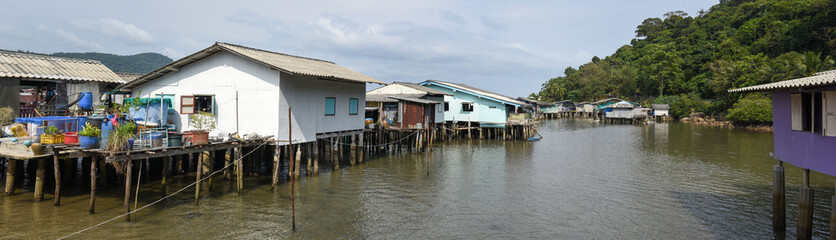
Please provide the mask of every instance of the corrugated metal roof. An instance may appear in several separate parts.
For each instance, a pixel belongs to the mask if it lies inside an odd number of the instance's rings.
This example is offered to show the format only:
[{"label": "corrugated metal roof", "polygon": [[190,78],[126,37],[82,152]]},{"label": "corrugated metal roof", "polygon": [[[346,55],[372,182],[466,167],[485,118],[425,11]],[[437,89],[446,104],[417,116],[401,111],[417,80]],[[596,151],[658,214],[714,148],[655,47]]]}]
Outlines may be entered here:
[{"label": "corrugated metal roof", "polygon": [[832,85],[836,85],[836,70],[830,70],[817,73],[813,76],[793,79],[772,83],[758,85],[728,90],[730,92],[747,92],[764,91],[789,88],[808,87],[815,87]]},{"label": "corrugated metal roof", "polygon": [[143,75],[144,74],[136,73],[121,73],[117,72],[116,74],[124,81],[126,82],[130,82],[135,80]]},{"label": "corrugated metal roof", "polygon": [[171,71],[175,71],[181,67],[209,56],[219,51],[227,51],[240,56],[268,66],[277,70],[289,73],[323,78],[335,80],[352,82],[385,84],[384,82],[363,74],[338,65],[332,62],[280,53],[221,42],[218,42],[213,45],[205,49],[180,59],[140,77],[135,81],[125,84],[122,88],[128,88],[139,85],[157,78]]},{"label": "corrugated metal roof", "polygon": [[419,103],[426,104],[440,104],[441,102],[431,100],[416,98],[409,97],[405,97],[389,96],[389,98],[393,99],[406,101]]},{"label": "corrugated metal roof", "polygon": [[551,105],[555,104],[551,102],[546,102],[523,97],[519,97],[516,99],[530,104],[536,104],[542,106]]},{"label": "corrugated metal roof", "polygon": [[428,94],[435,95],[446,95],[451,96],[453,95],[442,91],[441,91],[423,86],[414,83],[400,82],[393,82],[394,85],[400,85],[411,88],[417,90],[425,92]]},{"label": "corrugated metal roof", "polygon": [[512,105],[516,105],[523,106],[528,105],[526,102],[519,101],[507,96],[483,90],[470,86],[463,84],[453,83],[436,80],[426,80],[425,82],[430,82],[466,91],[472,92],[472,93],[488,97],[497,100],[509,103]]},{"label": "corrugated metal roof", "polygon": [[393,99],[389,97],[418,98],[424,96],[424,94],[367,94],[366,97],[366,102],[397,102],[397,99]]},{"label": "corrugated metal roof", "polygon": [[98,61],[92,60],[68,58],[4,51],[0,51],[0,77],[36,79],[83,81],[93,81],[113,83],[123,83],[124,81],[112,71]]}]

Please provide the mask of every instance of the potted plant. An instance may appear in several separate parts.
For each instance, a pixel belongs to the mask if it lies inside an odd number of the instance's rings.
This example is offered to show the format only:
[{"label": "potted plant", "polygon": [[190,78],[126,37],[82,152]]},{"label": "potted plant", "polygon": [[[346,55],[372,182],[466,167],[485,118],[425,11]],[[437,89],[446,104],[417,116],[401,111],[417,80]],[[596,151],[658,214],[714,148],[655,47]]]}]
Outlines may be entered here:
[{"label": "potted plant", "polygon": [[196,114],[189,116],[190,124],[196,130],[192,130],[184,132],[184,137],[190,141],[194,145],[199,145],[208,144],[208,140],[209,132],[215,128],[215,116],[211,113],[203,112],[199,112]]},{"label": "potted plant", "polygon": [[98,147],[100,139],[101,133],[101,129],[87,122],[83,129],[79,133],[79,143],[83,149],[89,149]]},{"label": "potted plant", "polygon": [[137,127],[135,123],[131,122],[124,122],[113,129],[109,133],[104,144],[105,149],[109,151],[115,152],[119,152],[131,149],[131,145],[132,141],[135,136]]},{"label": "potted plant", "polygon": [[56,144],[63,143],[64,137],[60,132],[57,127],[53,126],[48,126],[44,131],[44,132],[41,137],[41,143],[44,144]]}]

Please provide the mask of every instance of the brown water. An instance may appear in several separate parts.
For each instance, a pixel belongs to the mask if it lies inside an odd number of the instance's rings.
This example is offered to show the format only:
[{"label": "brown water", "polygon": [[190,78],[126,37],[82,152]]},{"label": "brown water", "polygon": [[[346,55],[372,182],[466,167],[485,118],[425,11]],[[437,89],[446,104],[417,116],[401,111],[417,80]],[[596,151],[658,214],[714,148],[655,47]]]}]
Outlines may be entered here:
[{"label": "brown water", "polygon": [[[336,172],[326,171],[316,177],[303,177],[296,185],[297,231],[291,232],[289,185],[284,182],[276,193],[270,191],[269,178],[245,178],[245,193],[237,194],[232,183],[216,180],[214,190],[203,193],[200,206],[193,206],[193,188],[140,212],[136,221],[128,223],[118,220],[75,236],[84,239],[127,239],[131,238],[166,239],[364,238],[501,239],[535,238],[540,239],[570,238],[597,239],[767,239],[776,237],[771,233],[771,189],[773,160],[769,157],[772,147],[772,133],[674,123],[644,126],[604,125],[583,120],[546,121],[538,130],[545,138],[539,142],[458,141],[441,144],[433,151],[429,177],[424,153],[409,153],[376,159]],[[0,238],[58,238],[122,214],[122,187],[112,186],[99,194],[96,215],[87,214],[87,193],[84,187],[77,187],[62,199],[63,207],[53,207],[50,193],[44,202],[32,203],[30,190],[12,197],[0,197]],[[817,237],[826,237],[835,178],[814,172],[811,183],[816,188],[815,233]],[[798,194],[802,170],[789,165],[787,171],[787,236],[794,238]],[[159,182],[142,184],[140,206],[152,202],[160,196]],[[194,181],[191,177],[177,178],[172,190]]]}]

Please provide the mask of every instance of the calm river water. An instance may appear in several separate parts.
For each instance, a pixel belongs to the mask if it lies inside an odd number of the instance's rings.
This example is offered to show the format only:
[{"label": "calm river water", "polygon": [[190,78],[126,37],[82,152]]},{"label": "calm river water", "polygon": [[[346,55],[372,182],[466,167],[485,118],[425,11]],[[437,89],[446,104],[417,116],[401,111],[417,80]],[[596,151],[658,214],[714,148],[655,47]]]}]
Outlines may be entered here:
[{"label": "calm river water", "polygon": [[[282,184],[279,191],[271,192],[268,177],[245,178],[245,193],[237,194],[232,183],[216,180],[216,188],[210,193],[205,192],[199,206],[193,206],[193,188],[140,212],[135,222],[114,221],[74,237],[84,239],[229,239],[261,239],[284,238],[324,239],[342,238],[403,239],[423,238],[440,239],[637,239],[772,239],[771,218],[772,146],[772,133],[674,123],[651,124],[647,126],[603,125],[585,120],[556,120],[544,122],[538,131],[545,137],[541,142],[457,141],[440,144],[432,154],[429,176],[424,153],[409,153],[376,159],[336,172],[326,171],[317,177],[303,177],[296,185],[297,230],[292,233],[288,182]],[[53,207],[50,193],[44,202],[32,203],[30,190],[12,197],[0,197],[0,238],[19,239],[60,237],[99,223],[122,213],[122,187],[113,186],[99,193],[96,215],[87,214],[87,189],[77,186],[62,199],[63,207]],[[834,178],[813,172],[811,184],[816,188],[815,235],[826,238]],[[793,239],[802,169],[787,166],[787,236]],[[161,188],[157,182],[142,185],[140,205],[157,200]],[[186,185],[193,177],[175,179],[175,187]]]}]

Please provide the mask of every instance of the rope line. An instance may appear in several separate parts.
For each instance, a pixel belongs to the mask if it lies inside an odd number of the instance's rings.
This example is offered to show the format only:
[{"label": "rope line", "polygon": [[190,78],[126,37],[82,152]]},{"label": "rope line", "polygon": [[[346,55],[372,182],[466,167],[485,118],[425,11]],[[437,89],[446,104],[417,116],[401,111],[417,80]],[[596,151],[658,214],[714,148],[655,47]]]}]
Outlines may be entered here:
[{"label": "rope line", "polygon": [[160,202],[196,185],[231,166],[236,164],[242,159],[252,153],[259,148],[263,146],[269,142],[266,141],[260,145],[259,145],[249,152],[231,163],[209,174],[201,179],[182,188],[169,195],[165,196],[160,199],[129,212],[120,215],[100,223],[68,235],[62,237],[57,239],[65,239],[81,233],[95,228],[103,225],[118,219],[137,212]]},{"label": "rope line", "polygon": [[[411,134],[404,137],[396,141],[391,142],[382,144],[374,145],[357,145],[355,146],[362,147],[367,147],[365,146],[374,147],[380,147],[384,146],[389,145],[403,141],[410,137],[419,133],[420,132],[416,131]],[[323,139],[323,140],[331,143],[335,143],[340,145],[344,145],[349,146],[353,144],[349,144],[338,142],[340,141],[335,142],[328,139]]]}]

